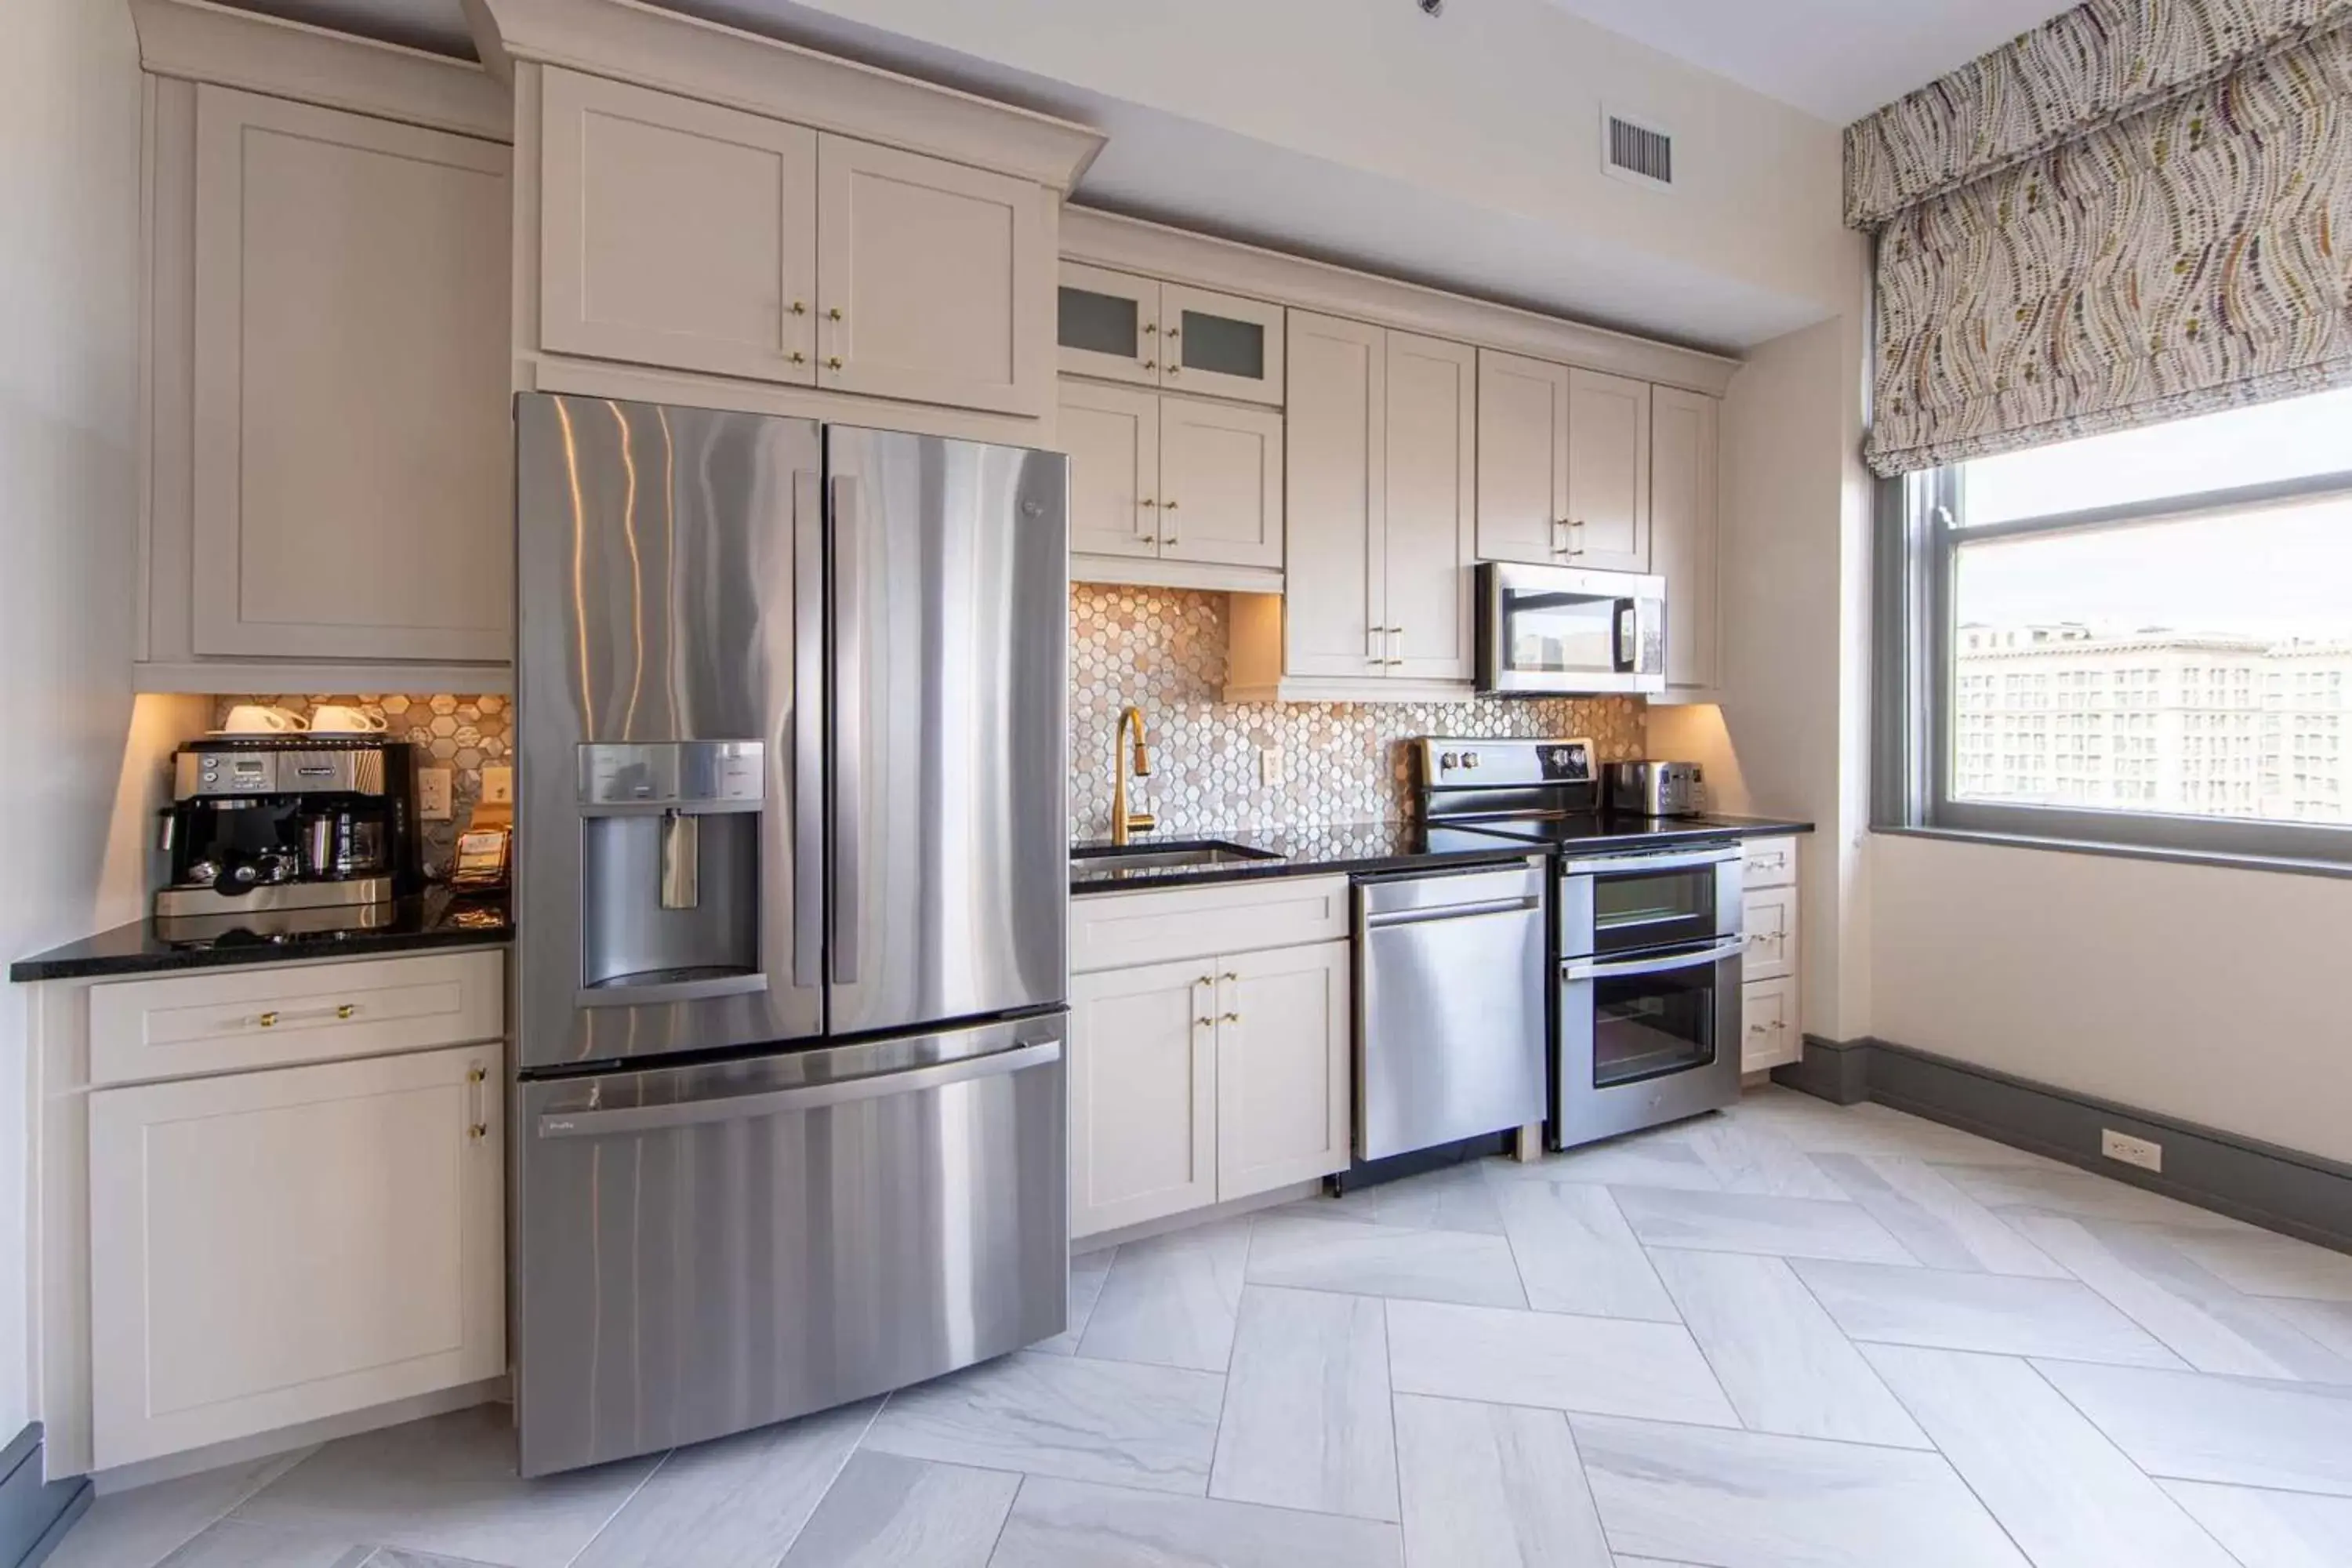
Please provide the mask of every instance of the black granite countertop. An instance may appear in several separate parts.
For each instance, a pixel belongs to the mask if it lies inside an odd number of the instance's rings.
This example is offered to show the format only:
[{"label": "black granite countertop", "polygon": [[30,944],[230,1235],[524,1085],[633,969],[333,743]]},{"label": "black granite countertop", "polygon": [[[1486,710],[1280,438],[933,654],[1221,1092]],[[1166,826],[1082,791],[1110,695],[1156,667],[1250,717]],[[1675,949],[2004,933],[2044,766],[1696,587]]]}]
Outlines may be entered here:
[{"label": "black granite countertop", "polygon": [[457,896],[443,888],[395,900],[388,922],[375,928],[271,936],[236,931],[199,938],[165,940],[150,920],[134,922],[15,962],[7,977],[15,983],[100,977],[111,978],[201,968],[282,963],[305,960],[373,955],[436,948],[504,943],[514,931],[506,894]]},{"label": "black granite countertop", "polygon": [[1811,833],[1812,824],[1793,820],[1714,816],[1665,819],[1603,816],[1581,818],[1542,839],[1516,839],[1485,832],[1441,827],[1433,834],[1415,822],[1361,823],[1303,828],[1271,827],[1205,831],[1194,836],[1138,840],[1132,848],[1168,849],[1211,840],[1274,852],[1282,858],[1190,867],[1123,867],[1110,857],[1088,860],[1083,852],[1108,847],[1098,841],[1074,846],[1070,887],[1074,895],[1307,875],[1363,874],[1411,870],[1432,865],[1503,864],[1569,841],[1580,847],[1622,849],[1689,841]]}]

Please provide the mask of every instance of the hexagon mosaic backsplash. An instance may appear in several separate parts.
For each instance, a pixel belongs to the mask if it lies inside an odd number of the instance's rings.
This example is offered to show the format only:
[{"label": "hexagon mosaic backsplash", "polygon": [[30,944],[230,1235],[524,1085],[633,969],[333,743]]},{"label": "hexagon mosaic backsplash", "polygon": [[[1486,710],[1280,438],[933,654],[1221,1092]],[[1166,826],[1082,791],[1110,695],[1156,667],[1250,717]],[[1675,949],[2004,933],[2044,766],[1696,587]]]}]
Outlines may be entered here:
[{"label": "hexagon mosaic backsplash", "polygon": [[[1144,710],[1155,773],[1140,783],[1139,809],[1154,811],[1167,836],[1277,825],[1295,827],[1409,818],[1413,813],[1407,741],[1423,735],[1590,736],[1601,761],[1634,758],[1643,754],[1646,705],[1639,699],[1515,700],[1474,699],[1446,703],[1225,703],[1228,597],[1217,593],[1079,584],[1071,593],[1071,826],[1074,840],[1107,837],[1112,795],[1112,746],[1119,707],[1132,701]],[[1276,783],[1261,783],[1261,752],[1270,745],[1280,752]]]},{"label": "hexagon mosaic backsplash", "polygon": [[214,724],[224,722],[231,707],[245,703],[273,705],[299,714],[307,721],[318,706],[331,702],[354,706],[387,721],[386,739],[415,745],[420,767],[446,767],[452,770],[452,818],[423,823],[425,859],[430,875],[438,875],[450,863],[457,834],[469,824],[482,790],[482,768],[512,763],[512,700],[499,695],[418,694],[226,695],[215,699]]}]

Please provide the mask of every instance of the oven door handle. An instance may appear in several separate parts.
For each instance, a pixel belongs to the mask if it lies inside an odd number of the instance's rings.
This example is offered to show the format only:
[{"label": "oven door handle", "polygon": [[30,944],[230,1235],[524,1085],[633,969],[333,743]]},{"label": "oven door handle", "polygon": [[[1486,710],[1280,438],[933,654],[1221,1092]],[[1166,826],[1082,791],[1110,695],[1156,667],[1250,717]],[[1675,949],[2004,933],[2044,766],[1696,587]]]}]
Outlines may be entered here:
[{"label": "oven door handle", "polygon": [[1562,964],[1562,977],[1570,982],[1641,976],[1708,965],[1738,956],[1743,952],[1746,938],[1736,936],[1704,950],[1667,954],[1660,957],[1619,961],[1578,960]]},{"label": "oven door handle", "polygon": [[1566,876],[1633,874],[1723,864],[1742,859],[1745,852],[1738,844],[1712,845],[1699,849],[1567,859],[1560,869]]}]

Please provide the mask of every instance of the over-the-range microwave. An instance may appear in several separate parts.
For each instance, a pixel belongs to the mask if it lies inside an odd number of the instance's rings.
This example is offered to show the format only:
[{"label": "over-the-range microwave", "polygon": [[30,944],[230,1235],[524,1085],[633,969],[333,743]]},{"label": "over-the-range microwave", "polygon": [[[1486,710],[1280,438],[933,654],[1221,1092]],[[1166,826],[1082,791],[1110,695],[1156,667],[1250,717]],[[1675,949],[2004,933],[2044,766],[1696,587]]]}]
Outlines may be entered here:
[{"label": "over-the-range microwave", "polygon": [[1665,690],[1665,584],[1663,576],[1552,566],[1486,563],[1476,566],[1477,688],[1481,692],[1517,695],[1657,694]]}]

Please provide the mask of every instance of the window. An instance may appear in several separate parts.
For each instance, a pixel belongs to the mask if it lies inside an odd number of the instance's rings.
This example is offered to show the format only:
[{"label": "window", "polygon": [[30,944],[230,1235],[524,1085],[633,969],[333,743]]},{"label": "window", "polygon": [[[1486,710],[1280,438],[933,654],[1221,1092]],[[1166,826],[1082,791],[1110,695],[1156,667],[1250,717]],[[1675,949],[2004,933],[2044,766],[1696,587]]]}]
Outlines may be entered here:
[{"label": "window", "polygon": [[[1887,482],[1880,490],[1878,825],[2263,859],[2352,862],[2352,758],[2321,742],[2352,697],[2352,391],[2326,393],[1972,461]],[[2048,737],[2054,713],[2062,738],[2053,766]]]}]

